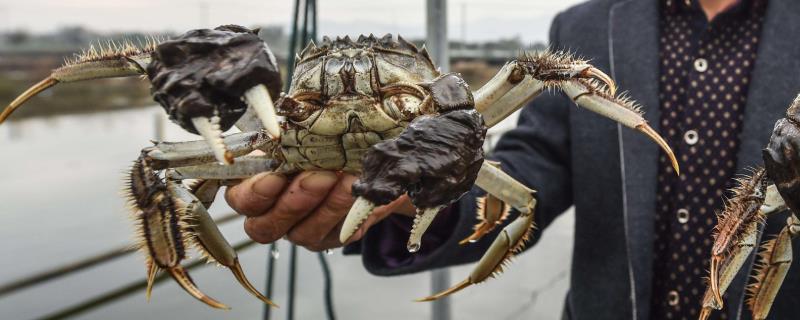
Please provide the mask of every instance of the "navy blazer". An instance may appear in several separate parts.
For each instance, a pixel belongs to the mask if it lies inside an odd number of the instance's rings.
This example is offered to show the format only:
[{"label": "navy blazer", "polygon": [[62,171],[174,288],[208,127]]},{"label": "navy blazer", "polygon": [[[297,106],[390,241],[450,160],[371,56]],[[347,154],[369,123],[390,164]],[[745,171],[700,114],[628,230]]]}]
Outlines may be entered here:
[{"label": "navy blazer", "polygon": [[[525,184],[537,190],[536,231],[530,246],[534,245],[544,229],[570,206],[575,205],[575,232],[570,287],[565,306],[565,319],[649,319],[650,307],[658,146],[641,134],[588,111],[578,108],[562,93],[542,95],[522,110],[518,127],[502,136],[491,157],[500,161],[504,170]],[[594,0],[573,7],[557,15],[550,30],[551,45],[556,48],[567,49],[591,60],[594,65],[610,74],[631,97],[642,104],[648,121],[657,131],[659,122],[658,80],[659,72],[658,0]],[[747,100],[737,171],[745,174],[746,168],[762,164],[761,151],[768,141],[775,121],[781,118],[800,88],[800,0],[770,0]],[[389,267],[381,258],[379,248],[381,234],[387,223],[378,224],[367,233],[360,246],[366,268],[377,275],[398,275],[476,261],[492,241],[493,235],[465,248],[456,243],[470,233],[475,221],[475,200],[472,194],[461,199],[458,223],[452,236],[436,250],[411,264],[400,267]],[[771,312],[773,319],[791,319],[800,317],[800,266],[795,266],[789,273]],[[749,319],[749,311],[742,307],[745,272],[729,288],[725,309],[733,319]],[[781,217],[775,217],[765,235],[775,234],[785,223]],[[743,268],[749,274],[751,263]]]}]

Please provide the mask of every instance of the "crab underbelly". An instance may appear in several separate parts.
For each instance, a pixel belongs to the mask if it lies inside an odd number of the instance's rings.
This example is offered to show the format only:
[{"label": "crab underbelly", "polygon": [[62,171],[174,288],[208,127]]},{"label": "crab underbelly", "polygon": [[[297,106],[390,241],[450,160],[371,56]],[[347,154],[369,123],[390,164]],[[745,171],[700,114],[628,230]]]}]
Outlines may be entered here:
[{"label": "crab underbelly", "polygon": [[285,130],[281,137],[281,145],[280,150],[285,161],[278,170],[282,172],[289,173],[307,170],[334,170],[357,174],[361,172],[362,164],[362,158],[371,146],[384,140],[391,139],[397,136],[404,130],[405,126],[399,126],[382,132],[349,132],[338,135],[322,135],[310,133],[307,129],[296,129]]}]

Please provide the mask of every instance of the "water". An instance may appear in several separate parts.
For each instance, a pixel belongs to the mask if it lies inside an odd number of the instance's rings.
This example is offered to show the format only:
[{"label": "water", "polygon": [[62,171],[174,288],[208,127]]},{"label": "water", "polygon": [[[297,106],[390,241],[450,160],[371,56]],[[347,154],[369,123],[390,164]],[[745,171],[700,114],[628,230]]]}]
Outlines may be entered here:
[{"label": "water", "polygon": [[[156,134],[154,117],[163,117],[160,107],[85,115],[73,115],[31,119],[7,123],[0,127],[0,211],[3,221],[0,225],[0,284],[24,276],[126,244],[132,240],[130,223],[120,193],[122,176],[130,163]],[[568,215],[552,226],[535,249],[520,258],[503,277],[473,290],[467,290],[453,300],[453,319],[497,317],[499,311],[509,319],[532,317],[555,318],[559,315],[568,281],[566,275],[570,259],[572,218]],[[197,285],[208,294],[232,307],[231,311],[224,312],[207,308],[187,295],[174,283],[166,281],[154,288],[152,301],[147,304],[142,291],[91,312],[80,315],[78,319],[135,319],[150,318],[197,319],[252,319],[261,317],[262,305],[242,289],[227,270],[205,266],[192,272]],[[358,257],[344,257],[338,251],[329,256],[333,275],[335,307],[340,319],[423,319],[429,317],[430,305],[410,301],[428,294],[429,289],[428,273],[383,279],[365,272]],[[145,278],[144,258],[136,254],[40,286],[0,298],[0,319],[33,319],[101,294],[105,291]],[[323,319],[322,275],[316,257],[304,250],[299,250],[297,319]],[[247,274],[257,287],[263,288],[267,246],[255,246],[240,253],[240,259]],[[286,303],[287,258],[278,259],[274,300],[282,306]],[[232,244],[245,239],[240,220],[225,224],[222,230]],[[167,121],[164,132],[166,140],[198,139]],[[230,212],[220,197],[210,211],[216,216]],[[467,275],[469,267],[453,268],[453,281]],[[273,319],[285,319],[285,307],[273,311]],[[288,250],[288,243],[280,243],[281,250]]]}]

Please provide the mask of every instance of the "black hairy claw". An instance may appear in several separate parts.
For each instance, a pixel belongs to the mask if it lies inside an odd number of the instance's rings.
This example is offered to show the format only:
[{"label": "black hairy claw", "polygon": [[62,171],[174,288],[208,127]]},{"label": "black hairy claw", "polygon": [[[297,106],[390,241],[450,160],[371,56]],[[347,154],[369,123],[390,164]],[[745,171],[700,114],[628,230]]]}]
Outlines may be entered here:
[{"label": "black hairy claw", "polygon": [[171,119],[189,132],[197,133],[191,121],[194,117],[220,117],[220,126],[223,131],[228,129],[246,112],[246,105],[241,99],[246,90],[260,84],[266,85],[272,97],[277,97],[281,88],[280,72],[274,58],[267,45],[252,31],[244,27],[227,25],[212,30],[208,29],[191,30],[175,39],[160,43],[152,55],[152,60],[147,69],[147,74],[152,83],[152,92],[155,100],[164,107]]},{"label": "black hairy claw", "polygon": [[482,116],[476,110],[456,110],[437,116],[423,116],[415,119],[401,135],[396,138],[374,145],[364,157],[362,176],[353,186],[353,195],[362,196],[378,205],[386,204],[407,192],[415,206],[422,208],[430,208],[449,204],[459,198],[473,186],[484,158],[482,147],[486,131]]}]

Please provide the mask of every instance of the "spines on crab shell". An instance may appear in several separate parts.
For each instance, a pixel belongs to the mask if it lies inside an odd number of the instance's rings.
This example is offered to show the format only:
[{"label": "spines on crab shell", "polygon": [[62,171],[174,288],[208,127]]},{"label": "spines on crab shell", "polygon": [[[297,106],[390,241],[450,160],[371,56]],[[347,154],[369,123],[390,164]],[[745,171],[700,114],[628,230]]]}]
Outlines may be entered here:
[{"label": "spines on crab shell", "polygon": [[432,59],[423,44],[422,50],[413,43],[398,35],[396,39],[392,34],[387,34],[379,38],[371,34],[367,35],[360,35],[355,41],[348,36],[332,38],[324,36],[321,43],[317,45],[311,42],[298,55],[298,63],[304,61],[323,55],[333,50],[339,50],[355,48],[369,48],[391,52],[401,53],[405,53],[409,55],[416,56],[433,65]]},{"label": "spines on crab shell", "polygon": [[[744,228],[751,223],[755,221],[763,222],[763,217],[758,214],[760,207],[764,200],[766,185],[766,174],[763,168],[752,169],[752,175],[737,178],[737,186],[732,189],[733,196],[725,202],[724,210],[717,216],[718,222],[713,231],[714,244],[712,248],[712,254],[717,255],[721,255],[729,251],[735,243],[739,241],[744,232]],[[753,197],[757,192],[760,196]]]}]

